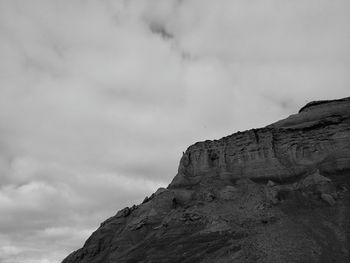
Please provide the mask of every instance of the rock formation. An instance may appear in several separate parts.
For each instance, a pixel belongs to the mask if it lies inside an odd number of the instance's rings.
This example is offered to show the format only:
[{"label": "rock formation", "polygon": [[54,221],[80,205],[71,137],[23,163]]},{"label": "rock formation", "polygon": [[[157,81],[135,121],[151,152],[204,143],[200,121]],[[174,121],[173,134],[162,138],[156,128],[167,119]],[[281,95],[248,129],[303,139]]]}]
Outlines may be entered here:
[{"label": "rock formation", "polygon": [[189,147],[181,158],[177,175],[168,187],[159,189],[140,205],[122,209],[114,216],[103,222],[81,248],[68,256],[62,263],[75,263],[190,262],[319,262],[350,262],[350,98],[336,100],[312,102],[303,107],[299,113],[265,127],[236,133],[218,140],[199,142]]}]

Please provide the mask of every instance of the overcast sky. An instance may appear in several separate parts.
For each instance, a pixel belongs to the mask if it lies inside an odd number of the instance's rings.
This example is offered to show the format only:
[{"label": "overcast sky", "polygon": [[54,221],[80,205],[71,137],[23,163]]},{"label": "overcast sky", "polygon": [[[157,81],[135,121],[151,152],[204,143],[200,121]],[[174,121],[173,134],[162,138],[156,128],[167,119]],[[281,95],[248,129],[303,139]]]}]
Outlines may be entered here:
[{"label": "overcast sky", "polygon": [[98,1],[80,0],[0,0],[0,263],[57,263],[73,250],[78,249],[101,222],[124,207],[139,203],[159,187],[168,185],[176,173],[179,159],[189,145],[199,140],[216,139],[240,130],[261,127],[296,112],[307,102],[313,100],[339,98],[349,96],[350,72],[350,1],[346,0],[181,0],[102,0]]}]

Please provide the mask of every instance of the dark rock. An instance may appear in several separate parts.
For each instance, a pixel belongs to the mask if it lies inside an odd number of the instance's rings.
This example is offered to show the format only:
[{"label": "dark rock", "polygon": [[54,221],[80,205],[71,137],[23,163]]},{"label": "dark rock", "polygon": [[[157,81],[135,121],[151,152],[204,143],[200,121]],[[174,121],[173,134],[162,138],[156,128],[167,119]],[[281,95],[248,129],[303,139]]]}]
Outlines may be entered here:
[{"label": "dark rock", "polygon": [[209,194],[208,192],[205,196],[205,201],[209,202],[213,201],[216,197],[214,193],[209,192]]},{"label": "dark rock", "polygon": [[276,183],[272,182],[274,181],[268,180],[267,186],[272,187],[276,185]]},{"label": "dark rock", "polygon": [[107,220],[94,232],[81,249],[74,252],[65,259],[63,263],[104,263],[199,262],[203,263],[216,262],[275,262],[349,262],[350,219],[350,195],[349,189],[350,165],[350,98],[340,100],[313,102],[302,108],[299,113],[260,129],[255,129],[230,135],[219,140],[199,142],[189,147],[181,158],[177,174],[167,189],[160,188],[140,205],[125,208]]},{"label": "dark rock", "polygon": [[321,175],[318,169],[316,172],[310,174],[302,180],[301,179],[299,187],[307,187],[317,185],[327,184],[331,182],[331,180],[330,179],[326,177]]},{"label": "dark rock", "polygon": [[117,219],[119,217],[126,217],[130,215],[131,211],[132,210],[128,207],[125,208],[119,211],[116,215]]},{"label": "dark rock", "polygon": [[142,204],[147,203],[149,200],[148,196],[146,196],[143,201]]},{"label": "dark rock", "polygon": [[330,205],[332,206],[335,205],[336,202],[332,196],[332,195],[327,194],[323,193],[322,195],[321,193],[321,198]]},{"label": "dark rock", "polygon": [[167,189],[165,188],[158,188],[156,192],[153,194],[156,196],[161,194],[167,191]]},{"label": "dark rock", "polygon": [[172,200],[172,206],[175,210],[177,208],[178,204],[178,202],[176,198],[174,197]]},{"label": "dark rock", "polygon": [[229,185],[227,186],[225,186],[220,192],[220,197],[225,200],[228,200],[233,199],[237,197],[237,188],[233,186]]}]

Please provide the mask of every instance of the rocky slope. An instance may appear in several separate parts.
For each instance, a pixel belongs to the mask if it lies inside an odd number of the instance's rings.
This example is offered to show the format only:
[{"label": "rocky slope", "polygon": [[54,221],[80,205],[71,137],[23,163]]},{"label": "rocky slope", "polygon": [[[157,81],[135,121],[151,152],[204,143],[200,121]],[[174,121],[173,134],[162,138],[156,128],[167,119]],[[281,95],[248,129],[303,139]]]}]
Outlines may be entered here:
[{"label": "rocky slope", "polygon": [[219,140],[199,142],[189,147],[181,158],[177,174],[167,189],[161,188],[139,205],[122,209],[114,216],[103,222],[81,248],[68,256],[62,263],[157,262],[332,262],[350,262],[350,97],[339,100],[311,102],[301,109],[299,113],[260,129],[255,129],[230,135]]}]

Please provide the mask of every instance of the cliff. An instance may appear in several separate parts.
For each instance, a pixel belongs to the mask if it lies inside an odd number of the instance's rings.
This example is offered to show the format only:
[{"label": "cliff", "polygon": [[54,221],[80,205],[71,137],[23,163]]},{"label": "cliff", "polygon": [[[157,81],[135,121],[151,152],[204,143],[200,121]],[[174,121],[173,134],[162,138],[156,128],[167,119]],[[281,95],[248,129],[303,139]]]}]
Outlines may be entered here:
[{"label": "cliff", "polygon": [[209,177],[216,177],[220,180],[233,181],[242,178],[247,178],[257,181],[265,181],[272,180],[280,182],[289,181],[318,168],[325,173],[344,169],[349,166],[350,139],[349,123],[350,111],[350,98],[333,101],[312,102],[303,107],[299,114],[294,115],[261,129],[255,129],[230,135],[219,140],[199,142],[189,147],[181,159],[178,173],[169,187],[175,187],[193,185]]},{"label": "cliff", "polygon": [[83,247],[67,257],[62,263],[134,262],[350,262],[350,118],[350,97],[338,100],[321,101],[308,103],[296,114],[263,128],[236,133],[218,140],[199,142],[189,147],[181,158],[177,174],[167,189],[159,189],[141,204],[130,208],[125,208],[104,222],[85,243]]}]

